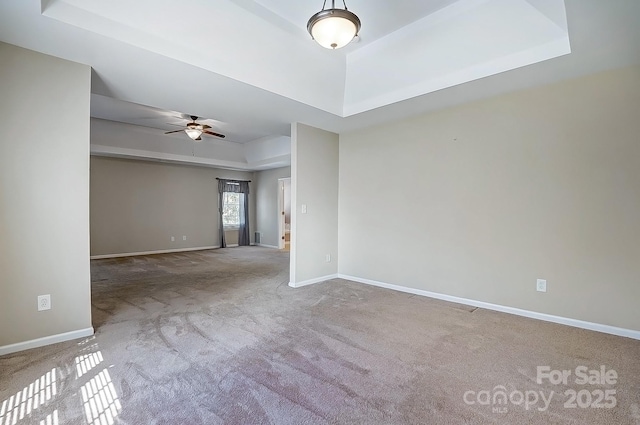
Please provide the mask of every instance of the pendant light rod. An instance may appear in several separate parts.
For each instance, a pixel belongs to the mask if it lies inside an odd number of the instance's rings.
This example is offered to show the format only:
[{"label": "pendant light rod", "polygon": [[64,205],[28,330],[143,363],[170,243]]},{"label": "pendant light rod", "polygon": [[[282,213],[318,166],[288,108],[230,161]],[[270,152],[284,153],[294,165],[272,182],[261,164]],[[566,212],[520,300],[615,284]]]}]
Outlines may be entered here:
[{"label": "pendant light rod", "polygon": [[[346,0],[343,0],[344,10],[348,10],[347,6],[346,5]],[[335,0],[332,0],[332,5],[331,9],[335,9]],[[323,5],[322,10],[325,10],[326,8],[326,0],[324,0],[324,1]]]}]

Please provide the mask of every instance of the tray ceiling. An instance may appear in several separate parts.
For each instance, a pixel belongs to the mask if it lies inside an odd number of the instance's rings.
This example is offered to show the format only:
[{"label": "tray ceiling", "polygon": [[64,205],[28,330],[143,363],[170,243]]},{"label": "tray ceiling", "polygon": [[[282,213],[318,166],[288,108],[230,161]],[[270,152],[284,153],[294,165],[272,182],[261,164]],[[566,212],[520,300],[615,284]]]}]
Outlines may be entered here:
[{"label": "tray ceiling", "polygon": [[160,8],[155,0],[110,0],[49,0],[43,11],[44,15],[61,21],[251,85],[342,117],[353,115],[442,89],[570,53],[570,48],[563,0],[441,0],[432,2],[364,0],[349,2],[350,10],[362,15],[361,41],[344,50],[328,51],[311,42],[304,29],[307,19],[322,5],[309,1],[276,0],[242,1],[216,0],[182,0],[178,2],[163,2]]},{"label": "tray ceiling", "polygon": [[[530,88],[601,71],[640,63],[639,1],[635,0],[400,0],[393,2],[377,0],[347,0],[348,7],[364,21],[360,41],[336,52],[323,49],[311,40],[305,29],[307,18],[321,8],[320,0],[188,0],[127,2],[123,0],[3,0],[0,4],[0,41],[92,66],[92,116],[99,119],[92,123],[92,153],[174,160],[243,169],[263,169],[286,164],[285,144],[293,121],[340,133],[369,127],[513,91]],[[200,116],[227,132],[227,141],[207,140],[195,149],[182,137],[160,136],[175,111]]]}]

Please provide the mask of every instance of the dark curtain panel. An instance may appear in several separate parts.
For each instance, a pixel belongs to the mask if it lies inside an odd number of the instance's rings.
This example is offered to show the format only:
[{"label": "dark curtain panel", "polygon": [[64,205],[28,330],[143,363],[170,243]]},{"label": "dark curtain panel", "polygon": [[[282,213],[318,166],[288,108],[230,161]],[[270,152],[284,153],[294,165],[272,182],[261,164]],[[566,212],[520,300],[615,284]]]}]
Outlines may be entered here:
[{"label": "dark curtain panel", "polygon": [[226,181],[222,180],[218,180],[219,202],[219,231],[220,247],[225,249],[226,245],[224,228],[223,219],[223,212],[224,194],[226,186]]},{"label": "dark curtain panel", "polygon": [[240,191],[243,195],[240,199],[240,221],[238,243],[241,246],[246,246],[250,245],[249,213],[249,186],[248,182],[240,182]]},{"label": "dark curtain panel", "polygon": [[220,246],[223,248],[226,247],[224,232],[224,227],[222,214],[223,212],[224,192],[241,193],[244,195],[240,197],[240,218],[238,244],[241,246],[245,246],[250,245],[249,212],[249,182],[223,179],[218,179],[219,205]]}]

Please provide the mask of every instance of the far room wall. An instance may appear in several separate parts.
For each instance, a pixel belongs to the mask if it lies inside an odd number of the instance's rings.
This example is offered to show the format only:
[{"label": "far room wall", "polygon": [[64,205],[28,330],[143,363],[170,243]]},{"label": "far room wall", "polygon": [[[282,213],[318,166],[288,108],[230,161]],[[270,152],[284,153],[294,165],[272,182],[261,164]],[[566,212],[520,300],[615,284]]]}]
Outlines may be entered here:
[{"label": "far room wall", "polygon": [[[640,169],[640,67],[631,67],[494,98],[390,124],[340,135],[339,236],[339,274],[532,311],[640,331]],[[547,293],[536,292],[536,279],[547,279]]]},{"label": "far room wall", "polygon": [[[252,180],[255,173],[185,165],[91,156],[91,199],[90,204],[91,256],[220,246],[219,227],[217,178]],[[252,243],[256,224],[255,181],[250,186],[250,231]],[[225,231],[227,245],[237,244],[237,231]]]}]

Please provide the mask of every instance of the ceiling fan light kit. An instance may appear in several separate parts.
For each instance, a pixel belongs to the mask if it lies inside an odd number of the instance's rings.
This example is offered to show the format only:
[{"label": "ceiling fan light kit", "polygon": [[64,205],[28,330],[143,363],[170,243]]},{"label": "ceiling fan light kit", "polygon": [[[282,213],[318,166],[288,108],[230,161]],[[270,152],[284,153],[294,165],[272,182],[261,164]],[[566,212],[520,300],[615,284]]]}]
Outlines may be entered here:
[{"label": "ceiling fan light kit", "polygon": [[184,130],[187,135],[192,139],[194,140],[198,140],[200,137],[202,133],[202,130],[195,128],[188,128]]},{"label": "ceiling fan light kit", "polygon": [[165,132],[165,134],[170,134],[179,132],[184,131],[192,140],[197,141],[202,141],[201,135],[205,134],[221,138],[225,138],[226,136],[222,134],[213,132],[208,130],[212,127],[205,124],[200,124],[196,122],[199,117],[191,115],[192,122],[188,123],[187,124],[185,129]]},{"label": "ceiling fan light kit", "polygon": [[326,0],[323,4],[322,10],[313,15],[308,21],[307,28],[313,39],[322,46],[329,49],[337,49],[345,46],[351,42],[358,34],[361,27],[361,23],[358,17],[353,13],[347,9],[346,2],[343,0],[344,9],[335,9],[335,0],[331,0],[331,9],[325,9],[326,4]]}]

